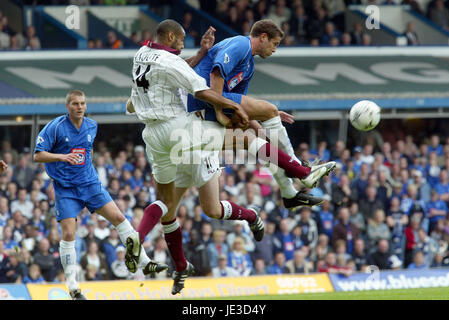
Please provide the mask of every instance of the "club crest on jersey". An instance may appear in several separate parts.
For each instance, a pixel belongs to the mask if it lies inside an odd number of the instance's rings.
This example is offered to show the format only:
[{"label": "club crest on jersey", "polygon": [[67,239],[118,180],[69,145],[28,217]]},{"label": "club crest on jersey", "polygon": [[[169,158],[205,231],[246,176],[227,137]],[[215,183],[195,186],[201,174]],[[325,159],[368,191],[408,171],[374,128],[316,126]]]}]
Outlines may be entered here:
[{"label": "club crest on jersey", "polygon": [[79,158],[77,161],[78,162],[74,165],[83,165],[85,164],[85,160],[86,152],[85,148],[74,148],[71,150],[71,154],[72,153],[78,154]]},{"label": "club crest on jersey", "polygon": [[231,90],[240,83],[243,79],[243,72],[241,72],[229,80],[227,84],[229,89]]}]

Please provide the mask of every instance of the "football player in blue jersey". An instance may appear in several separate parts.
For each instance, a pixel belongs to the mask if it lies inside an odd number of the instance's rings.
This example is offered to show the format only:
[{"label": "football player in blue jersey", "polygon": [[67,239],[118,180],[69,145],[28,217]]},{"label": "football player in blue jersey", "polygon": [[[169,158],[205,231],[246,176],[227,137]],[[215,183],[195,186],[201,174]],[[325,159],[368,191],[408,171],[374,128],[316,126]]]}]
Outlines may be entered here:
[{"label": "football player in blue jersey", "polygon": [[169,266],[151,261],[140,244],[138,235],[129,222],[118,208],[107,191],[102,185],[92,162],[93,146],[98,127],[95,121],[84,116],[87,108],[84,92],[77,90],[68,92],[66,99],[66,106],[68,114],[58,117],[51,121],[42,129],[38,135],[34,152],[34,162],[45,163],[45,168],[48,174],[52,178],[56,199],[55,207],[56,217],[61,226],[62,232],[62,239],[60,243],[60,256],[71,298],[75,300],[86,300],[77,283],[75,242],[76,220],[78,215],[85,206],[92,212],[96,212],[112,223],[117,230],[122,243],[135,242],[133,253],[125,258],[128,269],[134,273],[140,266],[145,274],[164,271]]},{"label": "football player in blue jersey", "polygon": [[[276,140],[278,147],[295,160],[302,163],[295,155],[286,130],[281,121],[293,122],[292,116],[277,109],[275,105],[266,101],[246,96],[249,84],[254,74],[254,56],[258,55],[265,59],[273,54],[284,36],[284,32],[271,20],[265,19],[257,22],[253,25],[249,36],[237,36],[225,39],[213,46],[206,55],[193,69],[206,80],[208,86],[225,97],[241,105],[251,121],[252,129],[264,129],[264,133],[271,141]],[[293,184],[293,180],[286,176],[284,170],[272,170],[274,177],[280,188],[285,207],[290,208],[302,205],[312,206],[321,204],[323,200],[303,192],[297,191]],[[203,111],[205,120],[218,121],[226,126],[237,119],[232,110],[225,110],[212,106],[189,95],[188,100],[188,112]],[[312,165],[312,173],[324,166],[327,170],[321,170],[322,175],[330,173],[335,167],[335,162],[330,162],[320,165]],[[310,189],[314,185],[305,185]]]}]

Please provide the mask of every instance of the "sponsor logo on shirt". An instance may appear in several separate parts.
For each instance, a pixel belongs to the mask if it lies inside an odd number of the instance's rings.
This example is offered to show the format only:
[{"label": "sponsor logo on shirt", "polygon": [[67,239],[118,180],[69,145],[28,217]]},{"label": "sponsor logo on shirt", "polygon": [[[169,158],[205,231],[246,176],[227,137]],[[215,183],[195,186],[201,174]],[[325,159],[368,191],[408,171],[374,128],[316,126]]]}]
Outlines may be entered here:
[{"label": "sponsor logo on shirt", "polygon": [[243,79],[243,72],[241,72],[228,81],[228,83],[227,83],[230,90],[231,90],[240,83]]},{"label": "sponsor logo on shirt", "polygon": [[71,153],[75,153],[78,154],[79,158],[76,164],[77,165],[84,165],[85,163],[85,158],[86,152],[85,148],[73,148],[71,151]]}]

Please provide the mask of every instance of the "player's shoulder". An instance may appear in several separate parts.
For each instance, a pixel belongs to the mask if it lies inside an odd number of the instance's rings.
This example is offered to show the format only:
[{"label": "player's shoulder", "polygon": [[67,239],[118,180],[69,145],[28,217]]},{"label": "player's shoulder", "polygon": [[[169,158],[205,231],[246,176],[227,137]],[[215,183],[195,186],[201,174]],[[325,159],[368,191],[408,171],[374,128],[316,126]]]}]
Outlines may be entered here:
[{"label": "player's shoulder", "polygon": [[60,125],[66,121],[66,115],[62,115],[62,116],[57,117],[52,120],[46,125],[47,129],[55,129]]},{"label": "player's shoulder", "polygon": [[94,128],[98,127],[98,125],[96,121],[90,118],[86,117],[84,117],[84,121],[85,120],[88,127],[89,128]]}]

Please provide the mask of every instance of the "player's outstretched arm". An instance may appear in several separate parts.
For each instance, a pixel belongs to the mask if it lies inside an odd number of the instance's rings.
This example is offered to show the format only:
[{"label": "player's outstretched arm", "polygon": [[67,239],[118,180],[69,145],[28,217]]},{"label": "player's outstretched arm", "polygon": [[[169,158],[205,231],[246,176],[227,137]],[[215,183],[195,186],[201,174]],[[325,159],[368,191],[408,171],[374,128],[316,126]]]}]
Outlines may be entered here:
[{"label": "player's outstretched arm", "polygon": [[197,91],[195,94],[195,98],[206,101],[214,106],[218,121],[223,125],[227,127],[232,126],[232,121],[227,117],[223,114],[222,109],[231,109],[235,110],[236,116],[239,120],[237,124],[239,127],[246,128],[249,123],[249,118],[247,114],[241,106],[233,101],[225,98],[213,90],[209,89],[207,90]]},{"label": "player's outstretched arm", "polygon": [[34,154],[33,159],[35,162],[42,163],[47,163],[60,161],[64,162],[68,162],[73,165],[77,164],[79,159],[79,155],[75,153],[63,154],[58,154],[52,153],[45,151],[39,151]]},{"label": "player's outstretched arm", "polygon": [[194,68],[207,54],[209,49],[213,46],[215,39],[214,34],[216,30],[211,26],[210,26],[203,36],[200,43],[201,47],[199,51],[198,51],[196,55],[186,59],[184,60],[188,63],[191,68]]}]

